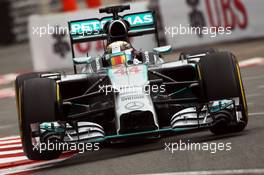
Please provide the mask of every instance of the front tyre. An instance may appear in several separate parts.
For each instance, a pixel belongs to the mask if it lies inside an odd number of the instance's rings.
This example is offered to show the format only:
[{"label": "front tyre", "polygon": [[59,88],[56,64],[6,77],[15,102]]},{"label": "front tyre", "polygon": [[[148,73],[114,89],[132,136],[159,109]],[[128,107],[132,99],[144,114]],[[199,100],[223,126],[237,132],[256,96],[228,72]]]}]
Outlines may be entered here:
[{"label": "front tyre", "polygon": [[200,68],[203,84],[205,91],[206,101],[214,101],[226,99],[237,98],[239,99],[239,103],[237,111],[241,112],[241,118],[237,121],[231,123],[233,124],[228,124],[224,122],[219,123],[213,126],[210,130],[215,134],[222,134],[235,132],[239,132],[245,129],[247,125],[248,121],[248,115],[247,104],[243,85],[239,66],[237,61],[235,57],[232,53],[224,52],[217,52],[219,53],[214,53],[206,56],[200,60]]},{"label": "front tyre", "polygon": [[19,121],[21,139],[22,141],[24,152],[29,159],[34,160],[48,160],[58,158],[61,154],[63,150],[47,150],[47,149],[42,152],[36,149],[35,144],[37,144],[37,141],[34,136],[40,133],[39,123],[46,122],[50,122],[55,121],[58,114],[58,101],[57,86],[55,81],[51,79],[45,78],[30,78],[21,83],[17,93]]}]

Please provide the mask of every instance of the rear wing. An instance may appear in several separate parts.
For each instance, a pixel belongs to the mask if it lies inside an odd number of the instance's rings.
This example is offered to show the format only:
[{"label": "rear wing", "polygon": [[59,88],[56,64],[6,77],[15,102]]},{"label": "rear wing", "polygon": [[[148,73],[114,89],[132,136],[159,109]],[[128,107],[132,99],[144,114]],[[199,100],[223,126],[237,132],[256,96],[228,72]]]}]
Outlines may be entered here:
[{"label": "rear wing", "polygon": [[[72,21],[68,22],[69,29],[71,42],[72,45],[76,43],[86,42],[99,40],[103,40],[107,39],[107,34],[103,32],[103,27],[106,22],[112,20],[112,17],[104,17],[100,19],[96,18]],[[159,46],[157,28],[157,24],[156,19],[155,12],[151,11],[144,11],[146,12],[133,13],[122,16],[120,17],[122,18],[130,23],[130,29],[128,33],[129,38],[130,37],[139,36],[149,34],[156,34],[156,38]]]}]

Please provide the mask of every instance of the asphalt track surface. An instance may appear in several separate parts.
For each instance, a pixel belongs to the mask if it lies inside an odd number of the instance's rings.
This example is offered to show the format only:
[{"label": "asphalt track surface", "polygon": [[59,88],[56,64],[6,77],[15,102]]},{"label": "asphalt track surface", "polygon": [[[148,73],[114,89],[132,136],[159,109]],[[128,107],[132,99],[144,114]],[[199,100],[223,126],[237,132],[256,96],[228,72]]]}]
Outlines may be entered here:
[{"label": "asphalt track surface", "polygon": [[[146,143],[134,143],[111,146],[96,152],[88,152],[77,155],[60,163],[56,163],[51,167],[30,173],[45,175],[61,174],[65,175],[80,174],[130,174],[171,173],[180,172],[192,174],[264,174],[264,91],[264,66],[256,66],[241,69],[247,97],[250,117],[248,126],[243,132],[239,133],[220,136],[215,136],[208,131],[204,131],[196,133],[181,134],[171,137]],[[15,46],[0,48],[0,74],[5,74],[13,72],[24,72],[32,69],[29,49],[28,45],[23,44]],[[15,98],[8,98],[4,99],[0,99],[0,137],[3,137],[18,134],[17,118],[15,102]],[[224,50],[230,50],[236,54],[240,60],[257,57],[264,57],[264,40],[255,40],[236,43],[215,45],[214,47]],[[214,154],[209,151],[176,151],[172,154],[169,150],[165,150],[165,143],[179,143],[179,141],[193,143],[231,143],[231,151],[218,151]],[[1,88],[7,88],[12,86],[11,83],[6,85],[1,85]],[[169,59],[174,58],[170,56]]]}]

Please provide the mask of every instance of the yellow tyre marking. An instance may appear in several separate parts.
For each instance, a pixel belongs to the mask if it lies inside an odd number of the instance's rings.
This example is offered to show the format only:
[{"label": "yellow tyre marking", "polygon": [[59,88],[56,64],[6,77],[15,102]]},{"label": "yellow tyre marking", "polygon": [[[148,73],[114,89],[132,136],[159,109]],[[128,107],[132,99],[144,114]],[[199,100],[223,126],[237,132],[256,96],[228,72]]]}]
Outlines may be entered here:
[{"label": "yellow tyre marking", "polygon": [[61,98],[60,95],[60,90],[59,85],[60,84],[56,83],[56,96],[57,102],[59,102]]},{"label": "yellow tyre marking", "polygon": [[18,100],[17,98],[18,102],[17,101],[18,105],[18,115],[19,121],[20,135],[22,141],[23,139],[23,135],[22,120],[22,115],[21,100],[21,88],[19,88],[18,91]]},{"label": "yellow tyre marking", "polygon": [[[20,114],[19,103],[19,92],[18,93],[16,89],[15,93],[16,99],[16,105],[18,116],[18,118]],[[19,91],[19,89],[17,90]],[[15,87],[16,87],[16,86],[15,85]]]},{"label": "yellow tyre marking", "polygon": [[202,78],[200,68],[199,64],[198,66],[197,64],[198,74],[200,81]]},{"label": "yellow tyre marking", "polygon": [[244,91],[242,82],[240,69],[238,64],[236,62],[237,72],[238,78],[239,80],[240,88],[242,96],[242,99],[243,103],[246,116],[248,119],[248,111],[246,101],[245,92]]}]

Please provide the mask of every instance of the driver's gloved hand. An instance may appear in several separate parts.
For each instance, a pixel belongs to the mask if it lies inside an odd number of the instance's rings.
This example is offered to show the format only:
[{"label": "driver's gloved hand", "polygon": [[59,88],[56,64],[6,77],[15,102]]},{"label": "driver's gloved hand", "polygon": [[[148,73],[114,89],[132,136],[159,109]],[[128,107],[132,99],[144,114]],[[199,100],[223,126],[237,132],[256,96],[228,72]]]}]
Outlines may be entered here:
[{"label": "driver's gloved hand", "polygon": [[134,54],[134,58],[135,58],[139,61],[143,62],[143,52],[139,51],[135,51]]}]

